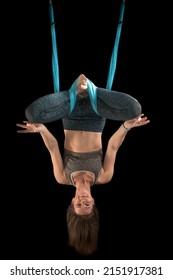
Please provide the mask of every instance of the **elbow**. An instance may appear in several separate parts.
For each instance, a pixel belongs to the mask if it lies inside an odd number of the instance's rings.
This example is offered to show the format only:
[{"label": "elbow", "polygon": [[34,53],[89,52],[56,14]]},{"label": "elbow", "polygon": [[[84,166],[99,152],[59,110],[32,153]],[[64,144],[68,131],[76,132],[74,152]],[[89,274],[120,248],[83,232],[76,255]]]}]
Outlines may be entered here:
[{"label": "elbow", "polygon": [[112,152],[116,152],[117,150],[117,146],[115,142],[115,140],[114,142],[112,138],[110,139],[109,140],[108,145],[108,149]]},{"label": "elbow", "polygon": [[110,146],[110,151],[114,153],[115,154],[116,154],[119,148],[119,147],[120,146],[115,143],[111,143]]},{"label": "elbow", "polygon": [[52,142],[50,143],[49,144],[48,149],[51,155],[54,155],[55,152],[54,152],[57,144],[53,142]]},{"label": "elbow", "polygon": [[57,153],[58,144],[58,140],[57,142],[56,138],[52,138],[54,139],[51,139],[50,143],[49,141],[48,149],[52,157],[53,156]]}]

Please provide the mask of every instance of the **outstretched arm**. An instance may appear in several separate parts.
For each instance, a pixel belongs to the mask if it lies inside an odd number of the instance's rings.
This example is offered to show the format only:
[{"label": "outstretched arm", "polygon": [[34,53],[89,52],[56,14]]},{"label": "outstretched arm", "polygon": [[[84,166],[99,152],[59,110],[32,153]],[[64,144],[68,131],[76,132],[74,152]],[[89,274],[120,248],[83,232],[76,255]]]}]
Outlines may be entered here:
[{"label": "outstretched arm", "polygon": [[148,124],[150,121],[144,115],[143,113],[136,118],[129,120],[125,121],[119,128],[111,137],[109,140],[107,148],[105,155],[103,166],[103,171],[100,176],[99,181],[102,181],[102,183],[105,183],[110,181],[113,175],[114,171],[114,166],[116,158],[116,155],[119,148],[123,142],[126,136],[128,131],[133,128],[136,127],[142,126]]},{"label": "outstretched arm", "polygon": [[63,162],[59,148],[59,147],[58,143],[56,139],[50,132],[45,125],[36,123],[33,123],[28,121],[24,121],[23,124],[15,124],[19,127],[23,129],[21,130],[16,131],[19,133],[40,133],[44,143],[50,154],[52,163],[53,165],[54,176],[58,183],[63,184],[68,184],[68,180],[65,174],[64,169]]}]

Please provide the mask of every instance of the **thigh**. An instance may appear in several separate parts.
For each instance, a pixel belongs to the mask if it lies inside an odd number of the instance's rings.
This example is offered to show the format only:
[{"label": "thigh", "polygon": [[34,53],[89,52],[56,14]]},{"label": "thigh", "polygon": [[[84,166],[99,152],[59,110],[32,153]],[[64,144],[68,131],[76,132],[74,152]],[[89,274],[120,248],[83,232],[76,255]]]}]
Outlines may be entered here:
[{"label": "thigh", "polygon": [[117,120],[125,120],[134,118],[141,114],[141,106],[140,104],[135,98],[128,94],[122,92],[116,91],[112,91],[101,88],[97,88],[96,92],[97,96],[97,106],[99,114],[104,117],[108,119]]},{"label": "thigh", "polygon": [[46,123],[54,121],[61,119],[69,114],[70,109],[70,105],[69,92],[67,91],[61,91],[61,92],[49,94],[41,97],[32,102],[26,109],[25,112],[26,118],[30,121],[42,123]]}]

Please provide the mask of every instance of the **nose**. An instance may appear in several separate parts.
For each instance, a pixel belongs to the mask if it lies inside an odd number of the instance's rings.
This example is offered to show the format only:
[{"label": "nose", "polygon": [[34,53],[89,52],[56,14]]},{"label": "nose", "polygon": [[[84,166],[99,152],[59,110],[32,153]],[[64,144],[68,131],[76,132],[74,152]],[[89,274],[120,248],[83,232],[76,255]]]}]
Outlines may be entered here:
[{"label": "nose", "polygon": [[79,200],[82,202],[84,202],[88,201],[88,196],[80,196],[79,194],[78,199]]}]

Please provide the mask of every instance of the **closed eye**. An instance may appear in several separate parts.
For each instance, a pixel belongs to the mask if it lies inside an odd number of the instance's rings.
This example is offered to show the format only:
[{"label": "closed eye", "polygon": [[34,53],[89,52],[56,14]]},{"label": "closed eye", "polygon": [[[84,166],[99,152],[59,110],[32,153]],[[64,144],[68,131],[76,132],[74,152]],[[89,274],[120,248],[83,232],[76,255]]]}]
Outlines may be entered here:
[{"label": "closed eye", "polygon": [[[90,208],[91,206],[91,205],[87,203],[85,204],[84,205],[85,208]],[[82,206],[82,204],[78,204],[80,203],[76,204],[77,209],[78,208],[81,208]]]}]

